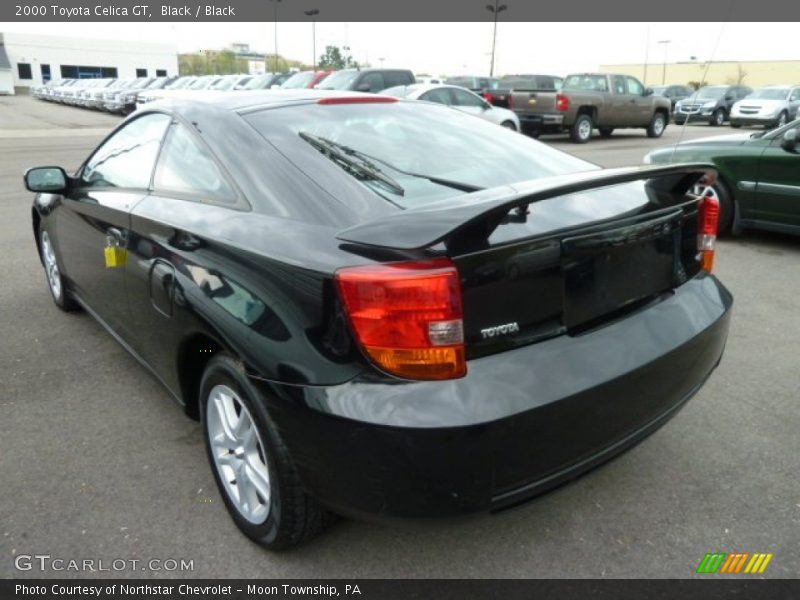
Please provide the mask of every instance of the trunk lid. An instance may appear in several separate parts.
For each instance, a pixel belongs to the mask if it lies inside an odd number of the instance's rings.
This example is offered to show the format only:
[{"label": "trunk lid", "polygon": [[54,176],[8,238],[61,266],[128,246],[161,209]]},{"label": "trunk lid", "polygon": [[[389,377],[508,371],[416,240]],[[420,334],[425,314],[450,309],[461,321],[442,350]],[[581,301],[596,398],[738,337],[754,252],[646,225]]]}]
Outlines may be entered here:
[{"label": "trunk lid", "polygon": [[443,247],[458,269],[462,294],[465,345],[468,359],[490,354],[564,334],[578,335],[668,294],[701,270],[697,257],[697,198],[687,192],[700,179],[714,176],[712,165],[672,165],[664,167],[647,167],[601,170],[542,179],[466,195],[455,202],[440,202],[426,208],[407,210],[339,233],[339,239],[398,250]]}]

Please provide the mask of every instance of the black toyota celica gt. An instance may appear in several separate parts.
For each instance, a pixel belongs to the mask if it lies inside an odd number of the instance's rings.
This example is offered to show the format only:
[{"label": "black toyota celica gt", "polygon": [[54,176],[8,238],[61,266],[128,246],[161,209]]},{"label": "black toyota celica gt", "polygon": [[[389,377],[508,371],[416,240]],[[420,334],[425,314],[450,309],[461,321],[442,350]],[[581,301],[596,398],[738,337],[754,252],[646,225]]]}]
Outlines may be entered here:
[{"label": "black toyota celica gt", "polygon": [[336,513],[370,519],[434,517],[505,509],[562,484],[628,448],[663,424],[697,391],[722,358],[733,297],[711,273],[718,217],[717,200],[696,190],[714,182],[715,168],[703,163],[605,169],[445,106],[356,93],[290,90],[163,100],[133,114],[106,138],[73,175],[57,167],[32,168],[25,175],[26,188],[37,193],[32,208],[33,229],[52,297],[62,310],[84,309],[160,380],[191,417],[200,418],[211,469],[233,520],[247,536],[273,549],[294,545],[319,533]]}]

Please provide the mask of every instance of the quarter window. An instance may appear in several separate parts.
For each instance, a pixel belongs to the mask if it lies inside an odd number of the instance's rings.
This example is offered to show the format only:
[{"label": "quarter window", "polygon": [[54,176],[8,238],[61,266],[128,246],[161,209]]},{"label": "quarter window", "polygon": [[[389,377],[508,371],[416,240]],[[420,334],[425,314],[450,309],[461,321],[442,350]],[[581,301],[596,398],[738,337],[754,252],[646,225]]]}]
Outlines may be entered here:
[{"label": "quarter window", "polygon": [[159,112],[142,116],[129,123],[99,147],[86,164],[81,175],[81,181],[86,187],[101,188],[129,188],[144,189],[148,188],[161,141],[170,121],[170,117]]},{"label": "quarter window", "polygon": [[213,200],[231,204],[235,202],[236,195],[207,149],[192,134],[185,125],[177,124],[170,129],[159,158],[154,180],[154,188],[161,193],[168,192],[191,195],[200,200]]}]

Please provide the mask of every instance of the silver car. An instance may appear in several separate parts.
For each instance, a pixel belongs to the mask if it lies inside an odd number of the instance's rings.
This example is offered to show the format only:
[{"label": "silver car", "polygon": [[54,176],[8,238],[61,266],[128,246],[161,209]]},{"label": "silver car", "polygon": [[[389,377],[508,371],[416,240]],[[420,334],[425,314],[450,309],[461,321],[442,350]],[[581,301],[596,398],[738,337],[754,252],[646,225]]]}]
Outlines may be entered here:
[{"label": "silver car", "polygon": [[732,108],[730,118],[731,126],[737,128],[743,125],[762,125],[768,128],[781,127],[799,116],[798,111],[800,104],[800,86],[780,85],[774,85],[761,88],[735,103]]},{"label": "silver car", "polygon": [[518,117],[513,111],[503,108],[494,106],[476,94],[464,88],[457,86],[438,84],[413,84],[406,86],[397,86],[382,91],[380,95],[389,95],[400,98],[433,102],[446,105],[515,131],[520,131],[520,123]]}]

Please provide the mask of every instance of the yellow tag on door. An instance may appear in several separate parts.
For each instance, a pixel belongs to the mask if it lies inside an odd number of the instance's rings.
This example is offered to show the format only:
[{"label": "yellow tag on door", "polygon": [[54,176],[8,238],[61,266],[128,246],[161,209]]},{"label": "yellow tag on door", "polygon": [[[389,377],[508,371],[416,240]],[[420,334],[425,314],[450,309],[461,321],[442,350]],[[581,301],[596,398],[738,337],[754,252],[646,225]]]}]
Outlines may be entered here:
[{"label": "yellow tag on door", "polygon": [[126,260],[126,249],[116,246],[107,246],[104,248],[105,262],[105,266],[108,268],[124,267]]}]

